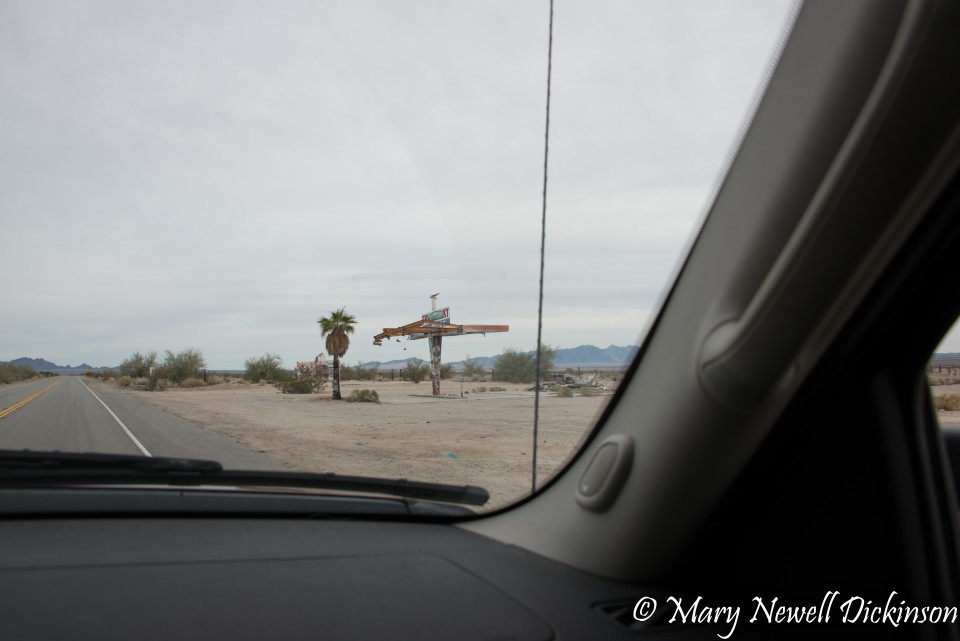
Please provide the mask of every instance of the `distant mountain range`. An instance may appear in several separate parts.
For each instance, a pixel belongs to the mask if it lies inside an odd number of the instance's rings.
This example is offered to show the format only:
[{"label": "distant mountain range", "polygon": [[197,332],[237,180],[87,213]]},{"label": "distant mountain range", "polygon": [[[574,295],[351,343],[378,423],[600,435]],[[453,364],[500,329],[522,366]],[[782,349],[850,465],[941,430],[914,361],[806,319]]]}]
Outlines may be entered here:
[{"label": "distant mountain range", "polygon": [[[558,349],[554,361],[555,367],[608,368],[621,368],[630,363],[638,350],[637,346],[618,346],[612,345],[602,349],[592,345],[582,345],[574,348]],[[75,366],[69,365],[59,365],[41,358],[30,358],[22,357],[8,363],[19,366],[26,365],[39,372],[51,372],[61,374],[81,374],[88,370],[97,371],[112,369],[118,369],[118,367],[99,366],[95,367],[84,363]],[[363,363],[364,368],[376,366],[384,370],[403,368],[408,362],[425,359],[413,357],[385,362],[370,361]],[[486,368],[491,368],[497,356],[471,357]],[[462,361],[448,363],[455,368],[463,367]],[[345,364],[352,364],[348,356],[343,360]]]},{"label": "distant mountain range", "polygon": [[[558,349],[554,362],[556,368],[594,368],[605,369],[626,367],[634,358],[639,348],[633,345],[625,346],[610,345],[604,349],[591,345],[582,345],[577,347]],[[98,366],[94,367],[84,363],[75,366],[55,364],[42,358],[29,358],[23,357],[7,362],[11,365],[22,366],[26,365],[39,372],[49,372],[61,374],[82,374],[89,370],[96,371],[118,369],[118,367]],[[383,370],[403,368],[407,362],[426,359],[412,357],[384,362],[370,361],[363,363],[364,368],[376,366]],[[934,365],[947,365],[960,366],[960,353],[937,353],[932,356],[930,363]],[[471,357],[487,369],[491,367],[497,356]],[[449,363],[455,368],[463,367],[463,360]],[[349,355],[344,360],[345,364],[350,364]]]},{"label": "distant mountain range", "polygon": [[38,372],[50,372],[60,374],[73,374],[84,373],[89,370],[96,371],[109,370],[114,368],[102,366],[96,367],[91,366],[86,363],[82,363],[76,366],[68,365],[63,366],[53,363],[42,358],[32,358],[22,357],[8,362],[8,364],[16,366],[27,366]]},{"label": "distant mountain range", "polygon": [[[558,349],[554,361],[554,366],[562,368],[572,367],[591,368],[619,368],[624,367],[630,363],[639,349],[637,346],[619,346],[611,345],[605,348],[601,348],[591,345],[582,345],[577,347]],[[385,362],[370,361],[363,363],[364,367],[378,366],[382,370],[402,368],[409,361],[426,360],[412,357],[406,359],[402,359]],[[470,357],[487,369],[491,367],[498,356]],[[449,362],[455,369],[462,367],[464,361]],[[349,363],[349,357],[345,360]]]},{"label": "distant mountain range", "polygon": [[931,359],[930,364],[933,365],[949,365],[956,366],[960,365],[960,353],[935,353]]}]

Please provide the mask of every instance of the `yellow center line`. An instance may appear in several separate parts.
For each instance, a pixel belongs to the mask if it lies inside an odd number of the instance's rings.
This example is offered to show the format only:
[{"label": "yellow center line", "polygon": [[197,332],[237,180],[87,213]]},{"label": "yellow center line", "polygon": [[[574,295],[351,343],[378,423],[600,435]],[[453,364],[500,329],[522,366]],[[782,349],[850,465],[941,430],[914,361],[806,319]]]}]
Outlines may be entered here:
[{"label": "yellow center line", "polygon": [[62,381],[61,379],[47,386],[17,403],[7,408],[0,411],[0,420],[4,419],[10,414],[29,403],[54,386]]}]

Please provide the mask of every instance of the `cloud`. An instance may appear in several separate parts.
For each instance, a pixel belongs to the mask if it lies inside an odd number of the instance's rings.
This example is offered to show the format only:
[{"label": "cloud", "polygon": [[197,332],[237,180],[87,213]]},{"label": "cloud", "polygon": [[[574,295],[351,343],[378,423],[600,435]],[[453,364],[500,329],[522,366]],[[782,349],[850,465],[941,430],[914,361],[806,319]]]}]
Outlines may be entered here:
[{"label": "cloud", "polygon": [[[200,348],[213,368],[238,368],[250,355],[278,351],[289,364],[321,350],[316,318],[343,305],[361,321],[348,359],[385,360],[427,350],[423,342],[378,349],[370,345],[373,333],[414,320],[429,307],[428,295],[439,290],[457,322],[511,324],[510,334],[452,339],[444,347],[447,357],[498,353],[504,346],[534,347],[536,334],[546,72],[546,4],[530,2],[313,3],[292,1],[273,3],[219,2],[2,4],[0,10],[0,256],[17,274],[7,279],[0,359],[42,355],[65,362],[116,363],[134,350]],[[740,124],[786,14],[787,1],[737,4],[614,1],[557,4],[547,234],[544,340],[562,346],[635,342],[705,204],[711,185]]]}]

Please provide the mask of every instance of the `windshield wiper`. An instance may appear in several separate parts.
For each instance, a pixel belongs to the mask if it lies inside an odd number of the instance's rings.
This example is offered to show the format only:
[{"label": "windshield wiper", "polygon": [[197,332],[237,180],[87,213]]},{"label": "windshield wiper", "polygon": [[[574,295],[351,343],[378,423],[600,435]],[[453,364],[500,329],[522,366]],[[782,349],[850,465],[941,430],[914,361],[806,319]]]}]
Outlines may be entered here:
[{"label": "windshield wiper", "polygon": [[489,493],[484,488],[468,485],[461,486],[397,479],[317,473],[224,470],[219,461],[90,453],[81,454],[56,452],[0,451],[0,487],[40,487],[111,484],[141,484],[185,486],[238,486],[246,488],[281,488],[324,489],[379,494],[434,501],[482,506],[489,500]]},{"label": "windshield wiper", "polygon": [[68,471],[72,474],[89,470],[100,471],[119,470],[144,471],[162,473],[191,473],[218,472],[223,469],[219,462],[207,460],[154,457],[130,455],[91,453],[76,453],[29,451],[8,451],[0,450],[0,478],[13,477],[18,476],[17,472],[24,471],[30,474],[43,474],[59,470]]}]

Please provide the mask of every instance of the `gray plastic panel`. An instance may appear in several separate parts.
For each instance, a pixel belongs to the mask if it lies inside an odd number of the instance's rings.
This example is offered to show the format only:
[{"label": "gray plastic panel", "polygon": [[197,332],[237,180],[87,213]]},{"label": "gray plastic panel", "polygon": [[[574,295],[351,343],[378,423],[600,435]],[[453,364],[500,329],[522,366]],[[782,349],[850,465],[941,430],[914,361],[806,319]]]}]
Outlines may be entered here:
[{"label": "gray plastic panel", "polygon": [[6,638],[52,638],[65,633],[72,639],[167,638],[291,639],[346,638],[437,639],[510,639],[534,641],[552,639],[551,629],[512,599],[447,560],[428,554],[261,561],[204,562],[38,569],[3,572],[0,582],[0,617]]}]

